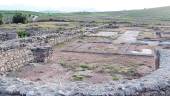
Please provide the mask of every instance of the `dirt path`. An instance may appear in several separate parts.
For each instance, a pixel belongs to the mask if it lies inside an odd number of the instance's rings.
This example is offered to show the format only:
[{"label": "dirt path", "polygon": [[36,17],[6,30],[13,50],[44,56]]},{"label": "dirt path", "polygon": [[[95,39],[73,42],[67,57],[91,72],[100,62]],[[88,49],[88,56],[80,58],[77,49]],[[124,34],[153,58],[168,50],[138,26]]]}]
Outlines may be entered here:
[{"label": "dirt path", "polygon": [[117,44],[124,43],[131,43],[136,42],[136,37],[138,36],[139,32],[140,31],[127,31],[119,37],[118,38],[118,39],[113,42]]}]

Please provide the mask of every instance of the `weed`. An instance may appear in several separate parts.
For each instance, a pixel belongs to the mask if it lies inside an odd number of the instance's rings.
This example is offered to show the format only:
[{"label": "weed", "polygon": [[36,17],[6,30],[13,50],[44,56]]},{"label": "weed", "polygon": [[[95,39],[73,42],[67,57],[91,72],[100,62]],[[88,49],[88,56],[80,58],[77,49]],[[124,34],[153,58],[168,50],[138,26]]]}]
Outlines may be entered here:
[{"label": "weed", "polygon": [[89,70],[93,70],[94,68],[94,66],[90,66],[85,64],[83,64],[79,66],[82,70],[82,71]]},{"label": "weed", "polygon": [[115,81],[119,80],[119,77],[115,76],[112,76],[112,80]]},{"label": "weed", "polygon": [[80,67],[84,69],[89,69],[89,66],[84,64],[80,65]]},{"label": "weed", "polygon": [[81,75],[74,75],[72,76],[73,80],[77,81],[81,81],[85,78]]},{"label": "weed", "polygon": [[59,63],[62,67],[66,67],[66,65],[64,61],[60,61]]},{"label": "weed", "polygon": [[24,38],[29,36],[29,33],[28,32],[23,30],[24,31],[17,31],[17,33],[20,38]]}]

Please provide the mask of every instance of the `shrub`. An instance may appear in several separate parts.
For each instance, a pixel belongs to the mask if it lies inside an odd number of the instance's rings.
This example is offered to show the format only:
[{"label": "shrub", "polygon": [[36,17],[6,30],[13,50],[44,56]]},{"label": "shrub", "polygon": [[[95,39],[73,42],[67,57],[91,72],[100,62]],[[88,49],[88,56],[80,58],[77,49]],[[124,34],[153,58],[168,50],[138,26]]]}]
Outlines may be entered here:
[{"label": "shrub", "polygon": [[120,79],[116,76],[112,76],[112,80],[115,81],[119,80]]},{"label": "shrub", "polygon": [[64,61],[60,61],[59,63],[62,67],[66,68],[67,66],[65,62]]},{"label": "shrub", "polygon": [[84,69],[89,69],[89,66],[87,65],[83,65],[85,64],[79,66]]},{"label": "shrub", "polygon": [[81,69],[81,71],[90,70],[92,70],[92,67],[84,64],[83,64],[79,66]]},{"label": "shrub", "polygon": [[29,36],[29,33],[26,31],[18,31],[17,33],[20,38],[24,38]]},{"label": "shrub", "polygon": [[14,23],[23,23],[24,24],[28,22],[27,17],[28,16],[21,14],[23,13],[17,13],[13,16],[12,21]]},{"label": "shrub", "polygon": [[0,14],[0,25],[3,24],[3,16],[4,15]]},{"label": "shrub", "polygon": [[73,75],[72,78],[73,76],[73,80],[77,81],[81,81],[85,78],[83,76],[79,75]]}]

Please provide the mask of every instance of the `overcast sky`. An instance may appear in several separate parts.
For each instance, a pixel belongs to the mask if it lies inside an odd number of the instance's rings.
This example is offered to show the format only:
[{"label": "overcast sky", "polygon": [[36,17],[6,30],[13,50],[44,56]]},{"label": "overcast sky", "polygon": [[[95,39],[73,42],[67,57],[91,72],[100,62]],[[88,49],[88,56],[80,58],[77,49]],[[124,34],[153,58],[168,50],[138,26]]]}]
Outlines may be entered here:
[{"label": "overcast sky", "polygon": [[41,11],[54,10],[70,12],[73,11],[112,11],[125,10],[138,9],[149,8],[165,6],[170,6],[170,0],[0,0],[0,10],[20,10],[37,11]]}]

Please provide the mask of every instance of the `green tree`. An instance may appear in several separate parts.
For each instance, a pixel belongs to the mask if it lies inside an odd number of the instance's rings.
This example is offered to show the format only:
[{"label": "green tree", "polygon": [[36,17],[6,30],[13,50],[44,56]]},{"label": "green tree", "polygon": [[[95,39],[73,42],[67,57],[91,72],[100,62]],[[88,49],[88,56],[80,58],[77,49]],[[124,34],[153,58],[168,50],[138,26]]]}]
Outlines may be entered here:
[{"label": "green tree", "polygon": [[12,19],[13,23],[23,23],[24,24],[28,22],[27,17],[27,16],[21,13],[16,13],[13,17]]},{"label": "green tree", "polygon": [[3,24],[3,16],[0,12],[0,25]]}]

